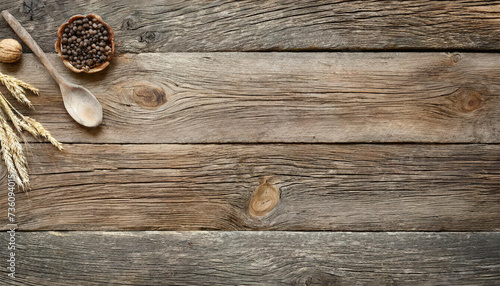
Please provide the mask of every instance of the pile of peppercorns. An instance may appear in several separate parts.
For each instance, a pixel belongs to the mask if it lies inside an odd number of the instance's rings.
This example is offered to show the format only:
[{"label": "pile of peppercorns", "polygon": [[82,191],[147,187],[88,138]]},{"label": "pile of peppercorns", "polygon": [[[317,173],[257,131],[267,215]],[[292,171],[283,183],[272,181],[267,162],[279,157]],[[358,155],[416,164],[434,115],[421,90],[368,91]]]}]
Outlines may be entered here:
[{"label": "pile of peppercorns", "polygon": [[97,19],[92,17],[87,16],[87,17],[75,20],[66,26],[62,35],[61,44],[61,49],[62,57],[70,62],[76,69],[88,70],[98,66],[110,59],[112,55],[112,46],[109,37],[109,33],[105,26]]}]

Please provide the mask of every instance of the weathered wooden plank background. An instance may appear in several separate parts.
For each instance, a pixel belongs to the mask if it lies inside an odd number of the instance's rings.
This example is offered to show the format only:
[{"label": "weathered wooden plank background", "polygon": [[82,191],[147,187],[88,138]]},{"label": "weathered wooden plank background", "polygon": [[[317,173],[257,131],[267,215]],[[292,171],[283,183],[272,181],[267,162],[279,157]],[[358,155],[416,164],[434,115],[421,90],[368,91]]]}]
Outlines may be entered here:
[{"label": "weathered wooden plank background", "polygon": [[[1,9],[8,9],[25,24],[30,32],[36,31],[38,41],[45,51],[54,51],[56,28],[75,14],[98,14],[115,29],[119,52],[175,52],[198,51],[278,51],[301,50],[361,50],[402,49],[483,50],[494,51],[500,49],[500,14],[499,1],[469,1],[465,0],[451,1],[369,1],[317,1],[313,0],[299,1],[288,0],[244,1],[120,0],[103,1],[67,0],[25,0],[22,6],[19,1],[3,1]],[[0,27],[1,35],[13,36],[13,33],[3,21]]]},{"label": "weathered wooden plank background", "polygon": [[[500,1],[156,1],[55,1],[25,0],[0,3],[22,22],[46,52],[53,53],[57,27],[74,14],[98,13],[115,29],[118,55],[104,72],[92,75],[70,74],[54,53],[48,56],[65,76],[91,90],[103,104],[105,121],[97,130],[80,127],[66,114],[56,84],[27,48],[22,60],[15,64],[0,64],[0,70],[41,88],[41,97],[30,96],[36,110],[18,109],[42,122],[65,146],[63,153],[26,135],[27,151],[33,191],[16,195],[18,221],[17,280],[8,279],[5,266],[0,272],[0,285],[69,285],[106,285],[417,285],[492,285],[500,283],[500,8]],[[7,230],[7,200],[1,199],[1,230]],[[0,38],[16,37],[6,23],[0,19]],[[1,252],[6,261],[8,236],[3,233]],[[0,185],[6,186],[6,170],[1,167]]]},{"label": "weathered wooden plank background", "polygon": [[[455,53],[167,53],[163,54],[128,54],[116,59],[111,67],[102,74],[86,75],[71,74],[54,54],[51,58],[64,73],[90,89],[102,102],[106,119],[100,128],[88,130],[75,123],[65,111],[58,87],[34,56],[26,54],[22,63],[8,66],[7,70],[41,88],[42,96],[32,98],[36,109],[25,113],[38,118],[63,142],[112,143],[186,143],[257,142],[319,142],[326,143],[349,142],[379,142],[500,143],[500,58],[499,54]],[[37,70],[37,76],[33,78],[33,70]]]},{"label": "weathered wooden plank background", "polygon": [[500,240],[500,233],[397,233],[291,232],[79,232],[35,232],[23,233],[24,244],[18,253],[29,258],[23,258],[19,267],[26,270],[25,275],[11,285],[67,285],[68,280],[74,285],[362,285],[366,284],[375,285],[424,284],[430,283],[441,285],[493,285],[499,278],[498,250],[489,248]]},{"label": "weathered wooden plank background", "polygon": [[[33,144],[29,147],[33,192],[17,195],[24,200],[18,207],[21,230],[238,230],[242,229],[375,231],[386,230],[452,231],[495,230],[500,228],[498,180],[500,176],[500,146],[471,144],[445,145],[388,145],[360,144],[353,145],[267,144],[182,145],[162,144],[119,145],[87,144],[68,144],[62,153],[44,144]],[[280,202],[266,217],[253,217],[248,213],[251,198],[255,189],[263,184],[280,190]],[[7,200],[2,200],[0,208],[7,209]],[[2,217],[2,228],[6,229],[7,219]],[[265,202],[268,197],[262,196],[257,200]]]}]

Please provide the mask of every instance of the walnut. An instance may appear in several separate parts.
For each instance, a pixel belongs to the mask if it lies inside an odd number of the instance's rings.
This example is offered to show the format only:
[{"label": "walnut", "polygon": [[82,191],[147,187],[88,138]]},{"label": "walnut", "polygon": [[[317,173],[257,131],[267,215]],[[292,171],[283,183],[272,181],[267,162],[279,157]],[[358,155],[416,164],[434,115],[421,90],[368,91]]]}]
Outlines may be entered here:
[{"label": "walnut", "polygon": [[12,63],[17,61],[21,58],[22,54],[22,48],[21,44],[17,41],[13,39],[5,39],[1,41],[0,42],[0,62],[7,63]]}]

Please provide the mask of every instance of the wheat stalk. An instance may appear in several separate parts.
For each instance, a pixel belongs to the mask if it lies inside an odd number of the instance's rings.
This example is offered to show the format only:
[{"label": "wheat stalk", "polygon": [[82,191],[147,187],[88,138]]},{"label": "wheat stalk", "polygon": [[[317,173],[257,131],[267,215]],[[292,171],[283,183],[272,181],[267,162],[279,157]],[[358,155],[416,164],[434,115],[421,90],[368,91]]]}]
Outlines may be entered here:
[{"label": "wheat stalk", "polygon": [[6,140],[10,153],[18,175],[22,182],[22,184],[19,184],[23,189],[28,190],[30,185],[28,172],[27,167],[27,163],[19,138],[14,131],[8,124],[3,113],[1,111],[0,122],[5,132]]},{"label": "wheat stalk", "polygon": [[[34,119],[23,115],[7,101],[3,94],[0,91],[0,148],[1,156],[5,163],[8,173],[14,176],[16,183],[24,190],[30,190],[30,184],[26,158],[24,154],[23,149],[18,136],[8,123],[7,117],[12,124],[19,133],[24,129],[36,137],[44,137],[61,151],[63,147],[61,143],[57,141],[43,125]],[[34,94],[39,95],[39,91],[29,84],[10,76],[0,73],[0,82],[7,87],[11,94],[20,102],[32,107],[31,102],[27,99],[25,89],[31,90]]]}]

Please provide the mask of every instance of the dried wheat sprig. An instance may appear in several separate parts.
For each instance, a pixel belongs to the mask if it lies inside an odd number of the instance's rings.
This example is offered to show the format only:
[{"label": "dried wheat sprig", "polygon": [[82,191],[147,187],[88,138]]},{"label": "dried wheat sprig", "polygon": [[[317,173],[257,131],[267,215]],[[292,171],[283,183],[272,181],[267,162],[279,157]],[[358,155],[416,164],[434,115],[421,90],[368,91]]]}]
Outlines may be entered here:
[{"label": "dried wheat sprig", "polygon": [[7,81],[15,85],[18,85],[33,92],[35,95],[39,95],[39,89],[36,88],[30,84],[16,78],[12,76],[6,75],[0,72],[0,78],[2,78]]},{"label": "dried wheat sprig", "polygon": [[22,189],[26,190],[30,189],[30,184],[27,166],[27,162],[19,138],[15,133],[13,129],[10,127],[5,119],[5,117],[2,112],[2,116],[0,116],[0,120],[2,124],[5,131],[7,140],[12,156],[13,162],[17,170],[17,172],[22,182]]},{"label": "dried wheat sprig", "polygon": [[6,99],[2,93],[0,91],[0,106],[2,107],[12,123],[18,132],[21,132],[21,128],[19,124],[20,120],[12,111],[11,105],[10,104]]},{"label": "dried wheat sprig", "polygon": [[[23,186],[23,182],[20,179],[13,160],[12,150],[10,148],[10,144],[7,135],[6,131],[3,124],[1,124],[0,129],[0,140],[1,146],[0,151],[1,149],[2,157],[3,159],[7,168],[8,174],[13,175],[16,182],[19,186]],[[4,121],[6,121],[5,117],[3,113],[0,113],[0,118]]]},{"label": "dried wheat sprig", "polygon": [[[60,150],[62,150],[62,144],[53,137],[48,130],[45,129],[42,124],[31,118],[23,115],[6,99],[4,95],[0,91],[0,148],[1,156],[5,162],[9,174],[14,176],[16,183],[25,190],[30,189],[30,184],[27,163],[19,137],[14,130],[9,124],[7,118],[12,122],[12,124],[19,133],[24,129],[36,137],[44,137]],[[10,76],[4,74],[0,72],[0,83],[6,86],[14,98],[32,108],[31,102],[27,99],[25,89],[30,90],[38,96],[40,91],[29,84]]]},{"label": "dried wheat sprig", "polygon": [[36,88],[30,84],[16,78],[12,77],[9,78],[12,78],[13,83],[17,84],[26,90],[26,89],[31,91],[34,94],[38,96],[40,95],[39,89]]},{"label": "dried wheat sprig", "polygon": [[39,137],[40,135],[36,129],[32,126],[30,124],[26,123],[25,118],[23,115],[22,118],[19,123],[19,124],[22,129],[27,131],[35,137]]},{"label": "dried wheat sprig", "polygon": [[31,108],[33,108],[30,100],[26,96],[25,89],[31,90],[34,94],[39,95],[39,90],[35,88],[29,84],[22,81],[11,76],[6,75],[0,72],[0,82],[9,90],[13,97],[15,97],[18,101],[27,105]]},{"label": "dried wheat sprig", "polygon": [[23,115],[9,103],[13,110],[17,113],[19,117],[17,123],[19,124],[20,128],[25,130],[32,134],[35,137],[43,137],[47,139],[55,146],[60,150],[63,150],[63,145],[59,142],[51,135],[49,131],[44,128],[42,124],[38,122],[34,119]]},{"label": "dried wheat sprig", "polygon": [[[40,136],[45,138],[56,147],[60,150],[63,150],[63,145],[59,142],[51,135],[49,131],[45,129],[43,125],[34,119],[27,116],[23,116],[23,120],[27,123],[25,124],[21,123],[21,124],[25,130],[26,130],[35,136]],[[35,131],[35,133],[33,132],[31,131]],[[27,127],[29,128],[24,128]]]}]

